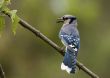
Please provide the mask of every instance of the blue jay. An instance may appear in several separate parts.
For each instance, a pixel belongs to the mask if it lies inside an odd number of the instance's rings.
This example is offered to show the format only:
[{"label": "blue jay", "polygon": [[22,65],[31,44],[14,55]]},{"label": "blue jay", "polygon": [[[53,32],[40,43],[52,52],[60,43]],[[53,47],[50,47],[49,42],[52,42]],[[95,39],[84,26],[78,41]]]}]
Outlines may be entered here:
[{"label": "blue jay", "polygon": [[58,22],[63,22],[63,25],[59,33],[59,37],[64,45],[65,46],[66,46],[65,54],[64,59],[61,65],[61,69],[64,70],[65,70],[69,73],[75,73],[76,65],[77,59],[76,61],[78,52],[80,45],[80,40],[79,33],[77,27],[77,20],[75,16],[69,15],[65,15],[62,17],[57,19],[59,20],[56,22],[60,23]]}]

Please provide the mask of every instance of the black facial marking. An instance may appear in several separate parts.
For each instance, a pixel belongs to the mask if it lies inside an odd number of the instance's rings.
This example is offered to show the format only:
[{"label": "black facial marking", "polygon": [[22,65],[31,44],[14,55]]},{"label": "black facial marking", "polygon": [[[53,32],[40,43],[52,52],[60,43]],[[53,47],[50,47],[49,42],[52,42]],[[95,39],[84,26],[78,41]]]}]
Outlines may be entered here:
[{"label": "black facial marking", "polygon": [[66,20],[70,18],[67,17],[63,16],[63,20]]},{"label": "black facial marking", "polygon": [[73,17],[71,18],[70,19],[69,25],[70,24],[75,20],[76,20],[76,17]]}]

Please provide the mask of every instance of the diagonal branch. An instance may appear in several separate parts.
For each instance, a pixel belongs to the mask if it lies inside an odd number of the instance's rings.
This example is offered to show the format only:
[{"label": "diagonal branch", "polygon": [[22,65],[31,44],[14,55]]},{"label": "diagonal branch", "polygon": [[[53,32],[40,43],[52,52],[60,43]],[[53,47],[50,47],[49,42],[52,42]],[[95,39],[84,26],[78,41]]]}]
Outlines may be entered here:
[{"label": "diagonal branch", "polygon": [[[64,56],[64,50],[61,49],[63,48],[61,48],[56,44],[44,35],[38,30],[36,29],[25,21],[21,19],[20,18],[19,24],[24,27],[30,31],[34,34],[45,42],[49,45],[55,49],[63,56]],[[82,62],[77,61],[77,66],[90,76],[93,78],[100,78],[98,76],[86,67],[81,63]]]},{"label": "diagonal branch", "polygon": [[[19,24],[23,27],[25,28],[34,34],[45,42],[49,45],[55,49],[63,56],[64,56],[64,50],[61,48],[56,44],[48,38],[38,30],[36,29],[25,21],[20,18]],[[77,66],[83,71],[91,77],[94,78],[99,78],[99,76],[94,73],[90,70],[84,65],[80,62],[78,60],[77,62]],[[10,18],[10,15],[4,12],[3,13],[9,16]]]}]

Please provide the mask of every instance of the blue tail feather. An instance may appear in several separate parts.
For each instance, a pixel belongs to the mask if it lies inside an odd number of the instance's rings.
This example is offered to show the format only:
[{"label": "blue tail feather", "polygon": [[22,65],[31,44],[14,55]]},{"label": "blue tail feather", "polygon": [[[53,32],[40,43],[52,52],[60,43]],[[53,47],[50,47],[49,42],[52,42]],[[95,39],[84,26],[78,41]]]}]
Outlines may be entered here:
[{"label": "blue tail feather", "polygon": [[[75,73],[76,65],[76,56],[75,52],[69,52],[71,51],[67,49],[64,57],[63,63],[65,66],[63,67],[67,66],[66,67],[65,69],[62,70],[65,70],[69,73]],[[69,69],[69,70],[68,71],[68,69]]]}]

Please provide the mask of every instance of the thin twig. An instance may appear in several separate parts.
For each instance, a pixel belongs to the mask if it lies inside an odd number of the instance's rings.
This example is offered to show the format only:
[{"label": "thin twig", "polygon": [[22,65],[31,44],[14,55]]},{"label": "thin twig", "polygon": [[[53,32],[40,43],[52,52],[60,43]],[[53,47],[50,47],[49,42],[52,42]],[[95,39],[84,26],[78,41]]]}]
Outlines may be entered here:
[{"label": "thin twig", "polygon": [[[49,45],[55,49],[63,56],[64,56],[64,50],[61,48],[56,44],[48,38],[38,30],[36,29],[25,21],[20,18],[19,24],[23,27],[27,29],[41,39]],[[78,60],[76,65],[83,71],[91,77],[94,78],[99,78],[99,76],[94,73],[90,70],[83,64],[80,62]],[[2,13],[4,13],[10,17],[10,15],[4,12]]]},{"label": "thin twig", "polygon": [[5,75],[3,71],[2,65],[0,63],[0,78],[5,78]]}]

